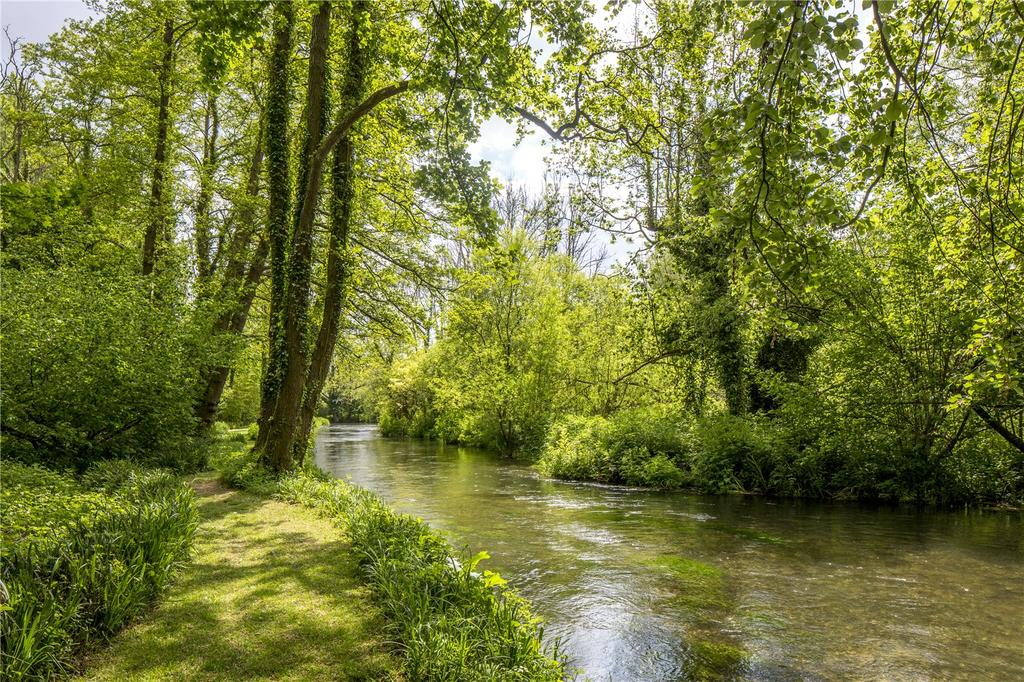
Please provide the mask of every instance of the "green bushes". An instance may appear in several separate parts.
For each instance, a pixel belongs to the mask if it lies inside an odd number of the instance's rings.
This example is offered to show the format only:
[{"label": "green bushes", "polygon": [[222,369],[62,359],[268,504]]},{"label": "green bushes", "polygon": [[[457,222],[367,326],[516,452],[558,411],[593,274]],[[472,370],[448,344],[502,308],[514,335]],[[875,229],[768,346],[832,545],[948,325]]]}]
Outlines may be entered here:
[{"label": "green bushes", "polygon": [[7,462],[3,468],[3,487],[0,493],[0,574],[9,594],[0,619],[0,676],[4,679],[44,679],[68,670],[75,652],[90,641],[109,635],[125,625],[165,587],[174,569],[186,557],[198,520],[192,491],[166,471],[141,469],[124,461],[108,461],[93,467],[80,479],[39,468]]},{"label": "green bushes", "polygon": [[589,480],[607,483],[615,482],[617,473],[606,445],[608,438],[608,421],[601,417],[569,416],[553,425],[550,431],[537,466],[543,475],[572,480]]},{"label": "green bushes", "polygon": [[653,410],[632,410],[618,413],[613,418],[569,416],[552,426],[537,466],[543,474],[558,478],[635,485],[661,489],[679,488],[687,483],[687,476],[678,464],[685,455],[686,445],[683,434],[671,415]]},{"label": "green bushes", "polygon": [[4,389],[0,398],[5,459],[85,470],[93,460],[128,458],[183,470],[193,470],[203,467],[201,444],[196,442],[193,412],[197,354],[202,343],[194,337],[192,325],[152,304],[152,284],[132,273],[104,272],[71,267],[56,270],[4,269],[5,296],[0,318],[5,333],[2,354]]}]

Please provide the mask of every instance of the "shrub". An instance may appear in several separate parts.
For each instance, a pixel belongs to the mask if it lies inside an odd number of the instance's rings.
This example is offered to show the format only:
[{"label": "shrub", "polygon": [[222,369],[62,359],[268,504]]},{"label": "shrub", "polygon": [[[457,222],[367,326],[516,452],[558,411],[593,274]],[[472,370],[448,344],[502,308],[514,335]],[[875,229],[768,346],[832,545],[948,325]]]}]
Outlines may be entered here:
[{"label": "shrub", "polygon": [[550,431],[537,466],[542,474],[558,478],[576,480],[589,480],[608,483],[616,481],[617,472],[606,446],[609,428],[607,420],[601,417],[569,416],[553,425]]},{"label": "shrub", "polygon": [[219,476],[222,481],[229,485],[265,494],[271,494],[276,488],[277,482],[273,472],[262,465],[248,446],[226,441],[222,441],[214,450],[211,459],[211,465],[220,472]]},{"label": "shrub", "polygon": [[673,417],[668,414],[650,410],[633,410],[619,413],[612,418],[569,416],[556,423],[550,430],[537,465],[543,475],[572,480],[589,480],[606,483],[620,483],[662,489],[675,489],[687,484],[687,475],[676,463],[684,458],[686,444]]},{"label": "shrub", "polygon": [[228,437],[230,430],[230,426],[226,423],[222,421],[215,421],[211,426],[209,432],[210,437],[215,439]]},{"label": "shrub", "polygon": [[91,462],[102,459],[129,458],[187,470],[201,466],[201,450],[195,442],[194,391],[198,361],[191,326],[152,303],[152,282],[130,273],[100,272],[87,268],[4,270],[4,302],[0,314],[4,335],[2,350],[4,389],[0,395],[0,409],[4,414],[3,442],[5,458],[84,471]]},{"label": "shrub", "polygon": [[81,480],[33,466],[5,463],[3,471],[4,484],[0,496],[0,574],[9,594],[0,623],[0,675],[3,679],[46,678],[68,671],[75,650],[92,639],[105,637],[122,627],[163,590],[177,565],[186,557],[198,520],[193,493],[167,471],[142,469],[124,462],[109,462],[92,468]]},{"label": "shrub", "polygon": [[259,424],[254,422],[249,425],[246,431],[246,440],[253,441],[257,439],[259,431]]}]

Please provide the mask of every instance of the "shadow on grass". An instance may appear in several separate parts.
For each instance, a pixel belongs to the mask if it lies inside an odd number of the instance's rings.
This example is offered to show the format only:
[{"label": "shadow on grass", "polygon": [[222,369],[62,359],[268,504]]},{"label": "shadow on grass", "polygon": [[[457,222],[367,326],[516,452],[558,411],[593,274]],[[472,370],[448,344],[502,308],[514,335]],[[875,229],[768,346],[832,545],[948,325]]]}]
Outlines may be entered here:
[{"label": "shadow on grass", "polygon": [[369,595],[359,582],[350,546],[330,524],[292,506],[220,488],[199,485],[201,522],[194,559],[155,611],[116,640],[111,648],[95,657],[86,679],[192,679],[215,680],[260,679],[332,679],[375,680],[396,678],[397,665],[380,638],[381,620],[369,603]]}]

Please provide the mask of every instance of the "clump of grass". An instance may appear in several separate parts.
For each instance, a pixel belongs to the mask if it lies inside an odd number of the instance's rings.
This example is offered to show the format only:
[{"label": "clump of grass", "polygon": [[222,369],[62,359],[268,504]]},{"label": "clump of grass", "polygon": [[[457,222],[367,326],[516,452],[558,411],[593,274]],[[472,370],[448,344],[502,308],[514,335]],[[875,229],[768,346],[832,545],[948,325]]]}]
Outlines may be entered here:
[{"label": "clump of grass", "polygon": [[0,679],[41,679],[68,672],[75,652],[92,640],[105,637],[123,627],[166,586],[174,569],[186,557],[198,522],[193,493],[167,471],[143,469],[123,461],[109,461],[94,466],[80,479],[34,466],[5,463],[0,502],[0,575],[9,595],[0,616]]}]

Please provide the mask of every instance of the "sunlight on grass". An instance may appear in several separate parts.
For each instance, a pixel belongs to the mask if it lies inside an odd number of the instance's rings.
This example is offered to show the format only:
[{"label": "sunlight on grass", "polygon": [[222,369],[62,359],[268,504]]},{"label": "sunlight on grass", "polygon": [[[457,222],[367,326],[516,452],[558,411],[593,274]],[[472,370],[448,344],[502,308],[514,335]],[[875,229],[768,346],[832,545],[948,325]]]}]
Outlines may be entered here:
[{"label": "sunlight on grass", "polygon": [[119,636],[110,648],[89,661],[85,680],[114,680],[199,679],[208,680],[267,679],[399,679],[398,665],[375,634],[380,626],[366,590],[358,584],[354,560],[341,531],[299,507],[226,490],[205,477],[196,482],[202,521],[197,538],[196,555],[167,599],[147,619]]}]

